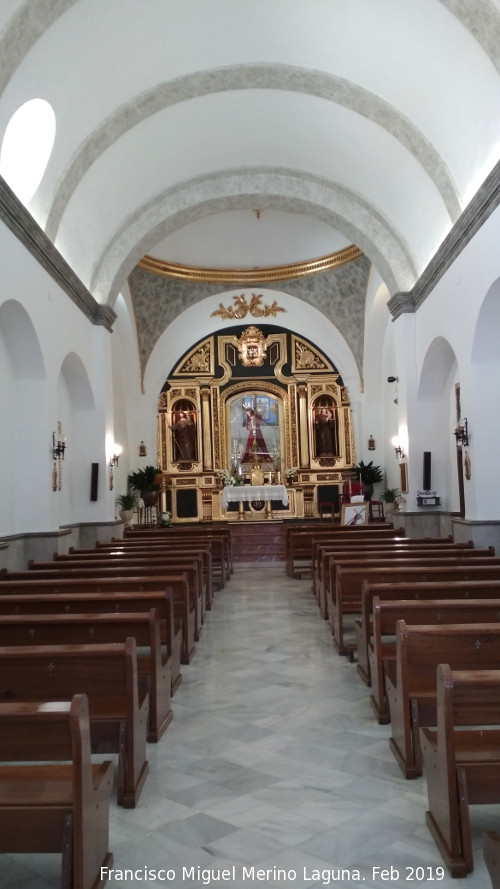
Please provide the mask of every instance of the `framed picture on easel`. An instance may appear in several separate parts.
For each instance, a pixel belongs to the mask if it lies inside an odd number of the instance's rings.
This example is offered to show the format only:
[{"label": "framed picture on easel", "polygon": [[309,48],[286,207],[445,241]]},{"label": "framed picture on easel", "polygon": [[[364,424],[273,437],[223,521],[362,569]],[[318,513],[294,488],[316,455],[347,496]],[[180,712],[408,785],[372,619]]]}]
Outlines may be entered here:
[{"label": "framed picture on easel", "polygon": [[341,521],[341,525],[360,525],[368,523],[369,511],[369,501],[362,501],[364,502],[352,503],[346,503],[342,505]]}]

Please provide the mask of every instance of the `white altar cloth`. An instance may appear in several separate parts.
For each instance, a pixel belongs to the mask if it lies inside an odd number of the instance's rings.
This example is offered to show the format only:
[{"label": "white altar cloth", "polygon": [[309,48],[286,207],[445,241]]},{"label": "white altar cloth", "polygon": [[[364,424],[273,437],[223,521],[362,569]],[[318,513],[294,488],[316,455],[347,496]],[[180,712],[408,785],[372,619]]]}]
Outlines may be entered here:
[{"label": "white altar cloth", "polygon": [[225,510],[229,502],[275,501],[281,501],[285,507],[288,505],[288,495],[285,485],[252,485],[232,486],[228,485],[223,488],[221,495],[221,505]]}]

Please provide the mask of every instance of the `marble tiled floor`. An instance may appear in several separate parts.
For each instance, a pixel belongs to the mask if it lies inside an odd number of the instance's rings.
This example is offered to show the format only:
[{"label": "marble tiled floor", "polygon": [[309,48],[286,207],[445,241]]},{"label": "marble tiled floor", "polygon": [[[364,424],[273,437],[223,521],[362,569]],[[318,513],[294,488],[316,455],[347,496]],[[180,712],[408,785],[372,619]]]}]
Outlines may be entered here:
[{"label": "marble tiled floor", "polygon": [[[281,886],[291,889],[328,885],[376,887],[453,886],[461,885],[446,873],[439,879],[443,863],[425,824],[426,780],[405,781],[388,748],[389,727],[376,724],[368,702],[369,692],[358,677],[354,665],[335,653],[326,623],[321,619],[307,580],[291,581],[285,575],[283,564],[263,563],[237,566],[229,585],[217,594],[191,665],[183,668],[183,681],[173,701],[174,721],[158,745],[148,745],[150,773],[136,810],[122,810],[112,805],[110,832],[116,872],[107,886],[136,887]],[[0,857],[0,889],[50,889],[59,885],[59,856],[4,855]],[[473,812],[475,871],[461,883],[469,889],[491,886],[481,853],[481,831],[498,826],[499,809],[478,807]],[[167,872],[155,879],[152,871],[162,869]]]}]

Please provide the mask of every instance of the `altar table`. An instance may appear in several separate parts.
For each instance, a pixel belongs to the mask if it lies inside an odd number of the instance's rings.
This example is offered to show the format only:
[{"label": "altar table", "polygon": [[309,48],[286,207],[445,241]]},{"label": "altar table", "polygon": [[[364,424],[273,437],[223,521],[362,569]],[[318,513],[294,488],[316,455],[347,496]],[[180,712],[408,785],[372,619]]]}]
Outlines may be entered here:
[{"label": "altar table", "polygon": [[225,486],[222,491],[221,496],[221,505],[225,510],[230,502],[238,502],[238,518],[244,518],[243,502],[255,502],[264,501],[266,508],[266,517],[271,517],[271,501],[281,501],[285,507],[288,505],[288,495],[285,485],[244,485],[240,486]]}]

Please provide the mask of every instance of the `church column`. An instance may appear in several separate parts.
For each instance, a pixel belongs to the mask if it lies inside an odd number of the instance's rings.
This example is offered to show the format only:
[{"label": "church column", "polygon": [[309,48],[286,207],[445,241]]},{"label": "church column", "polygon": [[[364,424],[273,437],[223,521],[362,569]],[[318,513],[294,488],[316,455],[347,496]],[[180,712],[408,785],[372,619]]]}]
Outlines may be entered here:
[{"label": "church column", "polygon": [[210,389],[206,387],[201,387],[200,391],[202,406],[202,420],[203,442],[203,470],[211,470],[213,466],[212,451],[211,421],[210,418]]},{"label": "church column", "polygon": [[300,440],[300,463],[301,467],[309,467],[308,427],[307,418],[307,387],[304,385],[299,385],[297,388],[299,403],[299,418]]}]

